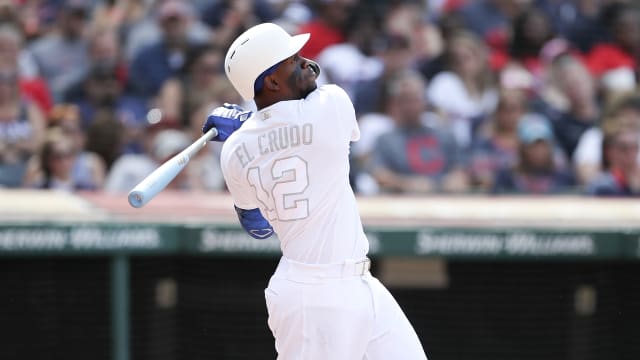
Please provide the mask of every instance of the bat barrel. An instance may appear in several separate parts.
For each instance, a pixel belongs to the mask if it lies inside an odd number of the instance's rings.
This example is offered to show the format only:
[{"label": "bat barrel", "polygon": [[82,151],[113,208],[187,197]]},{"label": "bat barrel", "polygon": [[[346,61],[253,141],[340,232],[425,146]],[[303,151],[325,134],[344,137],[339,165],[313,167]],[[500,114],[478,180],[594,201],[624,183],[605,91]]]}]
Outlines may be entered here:
[{"label": "bat barrel", "polygon": [[213,128],[180,153],[170,159],[155,170],[128,193],[128,201],[131,206],[135,208],[141,208],[152,199],[170,183],[187,164],[192,156],[196,154],[209,140],[217,135],[217,129]]},{"label": "bat barrel", "polygon": [[139,208],[145,205],[147,201],[145,197],[143,192],[138,190],[132,190],[128,195],[128,201],[131,206],[135,208]]}]

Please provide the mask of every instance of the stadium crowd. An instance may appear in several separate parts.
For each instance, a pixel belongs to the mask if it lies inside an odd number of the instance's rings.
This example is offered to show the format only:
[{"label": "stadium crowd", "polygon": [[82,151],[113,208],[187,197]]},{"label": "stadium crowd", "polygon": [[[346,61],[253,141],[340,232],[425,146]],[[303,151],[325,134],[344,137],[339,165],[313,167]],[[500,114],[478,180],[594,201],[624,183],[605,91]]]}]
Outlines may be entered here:
[{"label": "stadium crowd", "polygon": [[[318,62],[323,70],[318,83],[337,83],[352,97],[361,132],[361,139],[351,147],[351,184],[359,195],[394,193],[419,194],[437,193],[550,194],[566,193],[608,196],[640,196],[640,91],[640,11],[633,1],[607,0],[163,0],[0,0],[0,187],[119,192],[125,193],[163,162],[200,136],[202,123],[211,109],[226,102],[253,108],[238,95],[225,77],[223,66],[225,51],[236,36],[257,22],[277,22],[292,34],[310,32],[313,37],[300,54]],[[225,190],[218,162],[220,143],[210,143],[170,185],[177,190]]]}]

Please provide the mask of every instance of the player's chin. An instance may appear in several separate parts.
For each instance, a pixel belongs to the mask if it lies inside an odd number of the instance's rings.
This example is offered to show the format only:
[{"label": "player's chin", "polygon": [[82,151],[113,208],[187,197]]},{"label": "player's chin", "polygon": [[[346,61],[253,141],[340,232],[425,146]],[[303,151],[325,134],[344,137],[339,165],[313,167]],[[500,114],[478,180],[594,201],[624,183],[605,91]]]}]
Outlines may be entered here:
[{"label": "player's chin", "polygon": [[312,83],[304,89],[303,88],[302,94],[302,98],[305,98],[311,93],[317,89],[317,85],[314,80],[313,83]]}]

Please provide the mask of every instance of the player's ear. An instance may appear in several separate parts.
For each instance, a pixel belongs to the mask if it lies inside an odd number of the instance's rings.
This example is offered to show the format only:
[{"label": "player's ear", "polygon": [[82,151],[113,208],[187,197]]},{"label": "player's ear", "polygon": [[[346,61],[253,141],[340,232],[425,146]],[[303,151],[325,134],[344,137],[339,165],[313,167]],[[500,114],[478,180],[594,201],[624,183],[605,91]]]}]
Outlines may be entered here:
[{"label": "player's ear", "polygon": [[278,80],[275,76],[271,75],[269,75],[264,78],[264,85],[268,90],[272,91],[276,91],[280,88]]}]

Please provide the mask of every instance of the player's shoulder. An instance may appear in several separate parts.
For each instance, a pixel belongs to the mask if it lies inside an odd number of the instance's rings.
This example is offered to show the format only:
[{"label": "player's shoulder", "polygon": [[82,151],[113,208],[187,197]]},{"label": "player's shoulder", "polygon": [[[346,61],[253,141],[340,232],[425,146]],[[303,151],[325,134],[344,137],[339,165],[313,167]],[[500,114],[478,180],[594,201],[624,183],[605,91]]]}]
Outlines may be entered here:
[{"label": "player's shoulder", "polygon": [[348,95],[345,90],[340,87],[340,86],[333,84],[327,84],[323,85],[318,88],[318,92],[324,95],[325,96],[333,97],[337,97],[349,99]]},{"label": "player's shoulder", "polygon": [[220,156],[223,165],[228,162],[227,161],[232,154],[237,145],[242,142],[242,138],[241,134],[242,127],[229,136],[224,142],[221,149]]},{"label": "player's shoulder", "polygon": [[352,108],[353,106],[351,100],[345,90],[340,87],[340,86],[332,84],[327,84],[321,86],[309,96],[308,100],[313,103],[317,103],[324,107],[325,106],[330,103],[342,110],[346,107],[347,108]]}]

